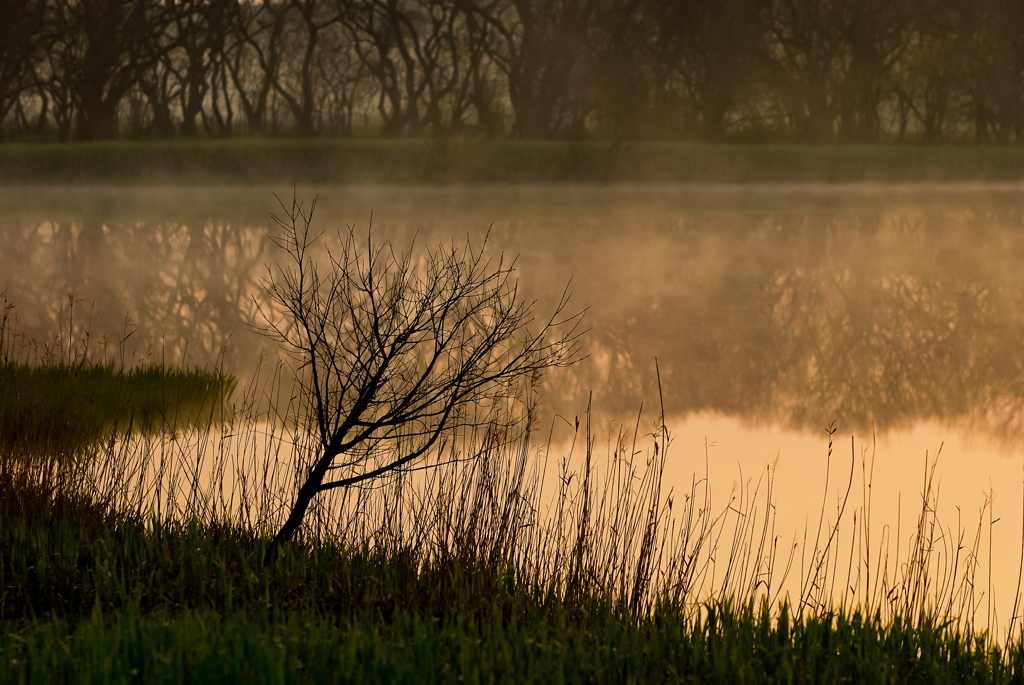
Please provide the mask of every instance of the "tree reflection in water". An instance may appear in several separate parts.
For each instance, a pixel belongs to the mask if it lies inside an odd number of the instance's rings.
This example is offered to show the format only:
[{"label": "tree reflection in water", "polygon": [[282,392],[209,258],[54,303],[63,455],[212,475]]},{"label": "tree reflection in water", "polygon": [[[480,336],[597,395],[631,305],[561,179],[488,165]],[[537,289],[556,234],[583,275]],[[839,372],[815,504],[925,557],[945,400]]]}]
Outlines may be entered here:
[{"label": "tree reflection in water", "polygon": [[[324,228],[375,218],[375,233],[402,244],[415,238],[420,244],[481,235],[493,221],[491,243],[508,254],[520,253],[521,286],[547,308],[570,276],[579,306],[589,306],[588,361],[547,381],[544,407],[570,415],[584,408],[591,388],[601,415],[611,419],[634,415],[641,401],[656,399],[652,360],[659,358],[667,411],[674,415],[709,411],[814,432],[835,419],[847,430],[891,430],[930,420],[969,426],[1007,443],[1024,435],[1024,362],[1019,351],[1024,331],[1024,203],[1016,193],[923,192],[865,197],[862,190],[791,192],[578,186],[555,187],[323,189],[319,211]],[[247,330],[265,261],[273,198],[268,189],[174,190],[105,189],[91,205],[79,191],[66,193],[76,201],[62,205],[60,188],[19,202],[5,189],[5,205],[15,209],[0,219],[0,286],[18,306],[25,328],[39,338],[54,334],[67,289],[95,308],[92,331],[116,338],[129,311],[135,325],[134,348],[173,361],[208,364],[228,345],[227,367],[244,379],[265,342]]]},{"label": "tree reflection in water", "polygon": [[614,315],[605,321],[592,316],[597,387],[610,399],[620,394],[637,395],[654,389],[638,385],[642,366],[655,355],[660,358],[667,405],[675,412],[715,411],[751,420],[816,431],[836,418],[848,429],[886,431],[926,420],[969,424],[1007,440],[1018,436],[1024,391],[1020,345],[1024,331],[1021,278],[1017,266],[1024,255],[1024,234],[1003,215],[970,216],[957,225],[942,226],[939,217],[873,216],[814,216],[776,217],[739,231],[719,222],[690,222],[674,230],[654,231],[641,268],[629,276],[648,285],[644,294],[626,278],[626,294],[610,289],[602,304]]},{"label": "tree reflection in water", "polygon": [[5,244],[2,272],[9,275],[5,285],[27,331],[40,340],[53,335],[68,301],[63,294],[73,290],[89,309],[91,334],[115,340],[134,330],[128,345],[135,357],[211,366],[227,346],[227,363],[234,372],[253,363],[262,343],[245,333],[243,324],[253,313],[253,299],[260,289],[254,281],[265,260],[266,230],[216,220],[199,223],[145,222],[54,221],[6,223],[2,226]]}]

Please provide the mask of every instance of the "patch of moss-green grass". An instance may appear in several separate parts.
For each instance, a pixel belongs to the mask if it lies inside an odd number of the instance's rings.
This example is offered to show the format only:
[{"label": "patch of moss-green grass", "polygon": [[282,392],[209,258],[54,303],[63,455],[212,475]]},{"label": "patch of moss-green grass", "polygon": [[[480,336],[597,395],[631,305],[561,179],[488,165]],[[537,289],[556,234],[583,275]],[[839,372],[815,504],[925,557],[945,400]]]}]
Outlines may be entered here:
[{"label": "patch of moss-green grass", "polygon": [[28,454],[69,455],[114,433],[127,431],[154,432],[172,431],[183,425],[192,425],[219,414],[223,400],[234,391],[235,379],[214,371],[155,366],[143,366],[122,371],[111,364],[39,364],[8,363],[0,365],[0,449]]},{"label": "patch of moss-green grass", "polygon": [[0,144],[0,183],[308,183],[657,182],[737,183],[764,182],[1018,182],[1024,180],[1024,152],[1020,148],[995,146],[711,144],[641,142],[480,140],[453,138],[439,139],[297,138],[223,140],[124,141],[60,144]]}]

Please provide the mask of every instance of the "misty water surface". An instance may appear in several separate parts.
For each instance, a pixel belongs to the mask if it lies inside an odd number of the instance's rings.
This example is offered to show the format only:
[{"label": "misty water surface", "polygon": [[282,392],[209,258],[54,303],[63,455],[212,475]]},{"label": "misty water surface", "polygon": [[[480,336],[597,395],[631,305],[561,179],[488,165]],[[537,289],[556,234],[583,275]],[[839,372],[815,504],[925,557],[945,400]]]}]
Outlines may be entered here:
[{"label": "misty water surface", "polygon": [[[618,418],[635,414],[642,402],[657,402],[655,357],[660,365],[666,413],[677,416],[706,412],[816,433],[833,420],[842,431],[888,431],[931,420],[1013,443],[1023,431],[1024,369],[1020,346],[1024,329],[1024,199],[1018,187],[728,187],[566,186],[299,188],[296,195],[307,203],[320,195],[314,221],[322,229],[373,224],[376,237],[404,246],[482,239],[488,230],[491,250],[519,256],[520,284],[544,315],[571,279],[572,308],[588,308],[586,350],[591,357],[572,371],[550,374],[544,389],[545,408],[567,414],[584,410],[591,390],[598,415]],[[78,321],[91,317],[92,353],[99,352],[101,334],[113,344],[131,330],[130,351],[170,361],[209,364],[226,347],[227,367],[244,379],[267,343],[249,329],[266,264],[277,257],[267,239],[279,196],[291,200],[290,187],[132,188],[76,187],[5,188],[0,196],[0,286],[16,304],[25,330],[41,341],[56,334],[62,307],[67,325],[68,291],[76,292]]]}]

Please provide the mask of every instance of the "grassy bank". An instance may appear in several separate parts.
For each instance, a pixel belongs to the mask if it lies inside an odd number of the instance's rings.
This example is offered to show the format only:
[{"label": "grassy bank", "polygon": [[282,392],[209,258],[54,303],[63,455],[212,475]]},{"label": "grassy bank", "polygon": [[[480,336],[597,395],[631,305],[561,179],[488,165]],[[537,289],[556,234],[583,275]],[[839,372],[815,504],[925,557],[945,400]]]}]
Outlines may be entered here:
[{"label": "grassy bank", "polygon": [[[983,578],[985,504],[973,540],[959,520],[955,527],[938,521],[935,468],[926,464],[918,519],[889,538],[871,540],[871,466],[851,447],[848,482],[830,435],[824,457],[846,485],[833,501],[828,481],[820,517],[794,545],[777,532],[773,464],[720,499],[709,478],[708,454],[693,462],[692,480],[674,493],[662,484],[672,442],[662,408],[654,422],[642,414],[608,440],[606,456],[598,454],[589,411],[563,423],[572,443],[562,455],[535,445],[538,428],[528,419],[454,429],[411,469],[396,469],[362,486],[324,491],[313,501],[295,537],[270,553],[270,538],[280,529],[320,448],[301,378],[289,387],[280,365],[265,376],[261,367],[231,410],[168,432],[131,431],[65,454],[44,453],[31,460],[0,442],[0,682],[609,682],[1020,682],[1024,677],[1024,641],[1019,621],[995,635]],[[34,393],[58,392],[71,361],[88,362],[88,353],[63,340],[83,340],[69,320],[59,353],[31,359]]]},{"label": "grassy bank", "polygon": [[[608,682],[863,682],[1012,683],[1024,678],[1024,644],[1016,632],[1002,645],[975,627],[977,548],[963,542],[953,558],[938,555],[933,486],[926,482],[921,516],[906,558],[855,561],[847,571],[839,549],[856,544],[866,503],[843,519],[812,532],[795,558],[773,536],[771,477],[715,506],[706,474],[677,498],[660,490],[669,436],[654,435],[658,449],[644,457],[636,442],[653,437],[621,435],[606,460],[597,460],[587,422],[579,436],[585,463],[568,454],[562,461],[550,503],[542,497],[543,472],[527,461],[529,433],[502,443],[468,434],[457,449],[437,454],[423,481],[400,473],[369,488],[319,501],[298,539],[270,556],[268,540],[293,496],[295,483],[278,479],[301,465],[301,435],[243,411],[227,427],[212,426],[173,438],[145,436],[104,447],[90,460],[20,460],[0,451],[0,682],[396,682]],[[799,591],[787,597],[779,592],[793,563]],[[253,449],[261,441],[297,447],[293,453]],[[866,583],[859,569],[882,568],[882,577]]]},{"label": "grassy bank", "polygon": [[0,682],[382,682],[405,683],[457,682],[620,683],[675,682],[878,682],[989,683],[1018,682],[1024,674],[1024,646],[1019,641],[1000,649],[930,620],[918,622],[837,611],[796,617],[785,604],[774,616],[766,604],[709,603],[698,613],[664,596],[647,612],[633,613],[597,586],[567,598],[557,583],[534,584],[507,564],[452,558],[419,563],[409,549],[350,548],[328,542],[295,544],[268,562],[265,539],[239,527],[188,522],[172,524],[111,514],[96,505],[0,477]]},{"label": "grassy bank", "polygon": [[501,141],[336,139],[239,139],[160,142],[113,142],[70,144],[0,144],[0,183],[281,183],[434,183],[606,181],[735,183],[744,182],[923,182],[1024,181],[1024,149],[1013,147],[875,145],[825,146],[767,145],[723,145],[648,143],[613,146],[603,143]]}]

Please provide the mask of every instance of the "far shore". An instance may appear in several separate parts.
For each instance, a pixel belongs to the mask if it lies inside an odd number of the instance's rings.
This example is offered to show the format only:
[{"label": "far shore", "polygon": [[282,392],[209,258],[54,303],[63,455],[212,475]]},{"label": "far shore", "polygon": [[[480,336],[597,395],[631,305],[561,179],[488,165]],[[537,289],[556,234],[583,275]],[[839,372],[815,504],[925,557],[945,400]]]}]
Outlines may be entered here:
[{"label": "far shore", "polygon": [[503,140],[279,139],[181,140],[162,142],[132,142],[0,144],[0,184],[83,183],[206,185],[212,183],[248,184],[253,183],[440,183],[445,184],[583,182],[792,183],[1024,183],[1024,147],[889,145],[757,145],[658,143],[547,142]]}]

